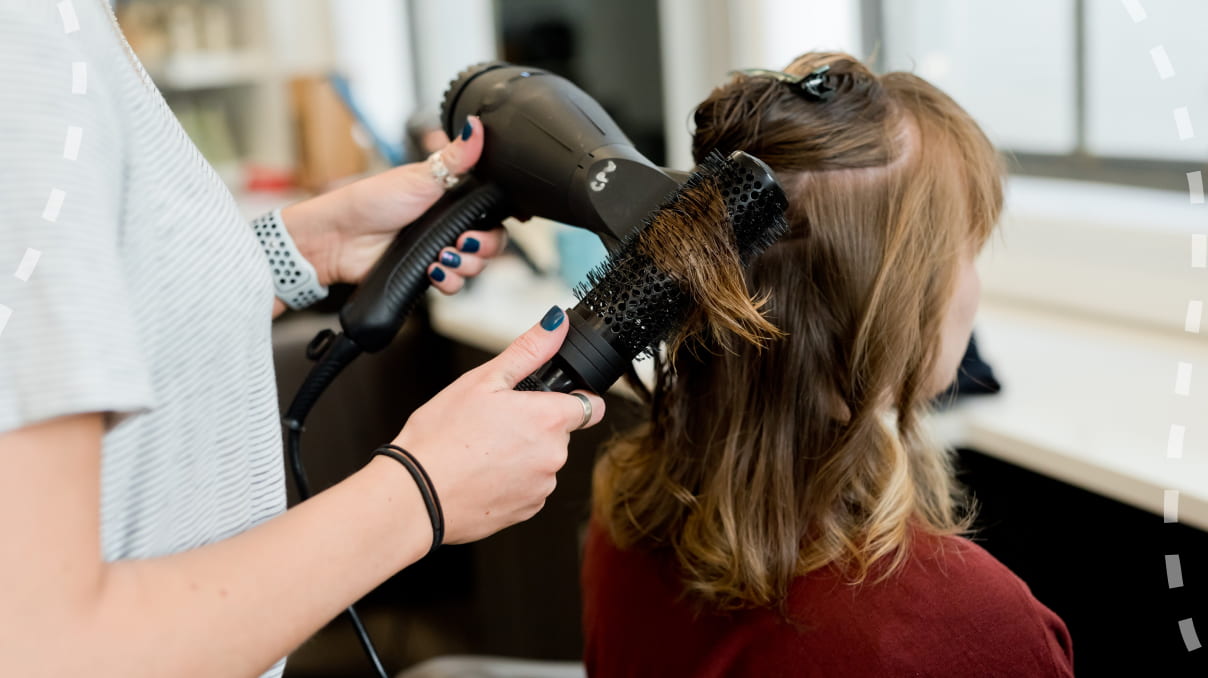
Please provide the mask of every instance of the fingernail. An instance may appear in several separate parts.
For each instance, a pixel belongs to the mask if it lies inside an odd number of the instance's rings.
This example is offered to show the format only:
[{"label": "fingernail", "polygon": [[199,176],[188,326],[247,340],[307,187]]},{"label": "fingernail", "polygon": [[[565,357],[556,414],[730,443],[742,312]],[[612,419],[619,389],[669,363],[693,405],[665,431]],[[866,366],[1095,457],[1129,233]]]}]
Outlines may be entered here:
[{"label": "fingernail", "polygon": [[446,277],[444,270],[438,267],[433,268],[429,275],[434,281],[438,282],[442,282]]},{"label": "fingernail", "polygon": [[557,328],[564,321],[565,314],[561,308],[554,306],[549,309],[542,319],[540,324],[544,330],[551,331]]},{"label": "fingernail", "polygon": [[461,257],[457,254],[449,251],[445,251],[440,254],[439,262],[451,268],[457,268],[461,262]]},{"label": "fingernail", "polygon": [[465,253],[475,253],[479,251],[481,245],[478,239],[472,237],[468,237],[463,240],[460,250]]},{"label": "fingernail", "polygon": [[469,120],[467,120],[464,125],[461,132],[461,139],[464,141],[468,140],[471,136],[473,132],[473,128]]}]

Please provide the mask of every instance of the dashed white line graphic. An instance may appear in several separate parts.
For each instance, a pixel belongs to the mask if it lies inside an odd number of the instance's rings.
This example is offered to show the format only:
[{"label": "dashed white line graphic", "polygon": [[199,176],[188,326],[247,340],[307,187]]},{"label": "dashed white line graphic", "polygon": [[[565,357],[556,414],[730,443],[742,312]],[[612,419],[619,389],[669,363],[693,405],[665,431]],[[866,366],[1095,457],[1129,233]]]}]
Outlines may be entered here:
[{"label": "dashed white line graphic", "polygon": [[1176,378],[1174,390],[1176,394],[1185,396],[1190,394],[1190,390],[1193,364],[1186,362],[1179,362],[1177,368]]},{"label": "dashed white line graphic", "polygon": [[88,70],[86,62],[72,62],[72,83],[71,90],[72,94],[82,95],[87,93],[87,86]]},{"label": "dashed white line graphic", "polygon": [[1174,77],[1175,73],[1173,66],[1164,45],[1159,45],[1151,49],[1150,54],[1160,78],[1164,80]]},{"label": "dashed white line graphic", "polygon": [[69,160],[77,160],[82,140],[83,132],[83,128],[76,126],[68,126],[64,147],[63,157]]},{"label": "dashed white line graphic", "polygon": [[1173,113],[1180,141],[1194,138],[1194,131],[1189,111],[1186,106],[1174,108]]},{"label": "dashed white line graphic", "polygon": [[1163,519],[1164,523],[1178,523],[1179,498],[1179,492],[1176,490],[1165,490],[1163,498]]},{"label": "dashed white line graphic", "polygon": [[1177,459],[1182,457],[1186,428],[1184,425],[1173,424],[1170,428],[1167,447],[1167,458]]},{"label": "dashed white line graphic", "polygon": [[57,221],[64,202],[66,197],[65,191],[56,188],[51,190],[42,214],[43,219],[52,223]]},{"label": "dashed white line graphic", "polygon": [[1188,184],[1189,197],[1192,204],[1204,204],[1204,189],[1202,171],[1195,171],[1186,173]]},{"label": "dashed white line graphic", "polygon": [[1183,586],[1183,579],[1180,558],[1178,554],[1169,554],[1165,556],[1168,585],[1168,589],[1179,588]]},{"label": "dashed white line graphic", "polygon": [[61,17],[65,33],[70,34],[79,30],[80,26],[73,3],[69,0],[65,0],[58,3],[57,7]]},{"label": "dashed white line graphic", "polygon": [[24,282],[28,281],[41,256],[41,251],[28,247],[14,275],[18,279]]},{"label": "dashed white line graphic", "polygon": [[1201,644],[1196,633],[1192,617],[1179,621],[1178,625],[1186,647],[1189,652],[1200,648]]},{"label": "dashed white line graphic", "polygon": [[1203,268],[1208,267],[1208,235],[1202,234],[1192,234],[1191,261],[1192,268]]},{"label": "dashed white line graphic", "polygon": [[1203,308],[1203,304],[1202,300],[1189,300],[1185,318],[1184,331],[1191,333],[1200,333]]},{"label": "dashed white line graphic", "polygon": [[1122,3],[1133,21],[1139,23],[1147,18],[1147,12],[1141,4],[1139,0],[1122,0]]}]

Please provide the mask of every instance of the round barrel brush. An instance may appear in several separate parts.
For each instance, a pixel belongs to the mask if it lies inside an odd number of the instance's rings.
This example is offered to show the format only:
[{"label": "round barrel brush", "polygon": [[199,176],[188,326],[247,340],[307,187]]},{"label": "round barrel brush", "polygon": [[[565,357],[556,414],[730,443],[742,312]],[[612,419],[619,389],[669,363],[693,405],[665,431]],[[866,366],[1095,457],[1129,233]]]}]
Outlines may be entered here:
[{"label": "round barrel brush", "polygon": [[518,385],[516,390],[569,392],[581,388],[601,394],[625,374],[634,359],[677,334],[678,341],[696,331],[709,331],[719,338],[736,337],[757,343],[779,332],[758,313],[759,301],[750,299],[742,273],[748,264],[789,229],[784,214],[788,201],[767,164],[739,150],[727,158],[715,153],[700,164],[690,177],[644,220],[644,225],[576,291],[581,301],[568,312],[570,327],[562,347],[552,359]]}]

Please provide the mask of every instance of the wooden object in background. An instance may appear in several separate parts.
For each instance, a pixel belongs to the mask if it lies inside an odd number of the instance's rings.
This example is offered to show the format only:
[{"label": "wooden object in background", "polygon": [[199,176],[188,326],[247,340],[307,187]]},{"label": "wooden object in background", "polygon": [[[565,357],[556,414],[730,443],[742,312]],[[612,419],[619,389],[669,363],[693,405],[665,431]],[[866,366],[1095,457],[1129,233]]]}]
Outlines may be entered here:
[{"label": "wooden object in background", "polygon": [[292,80],[290,84],[295,125],[297,149],[297,181],[300,186],[317,192],[342,179],[365,172],[368,167],[367,153],[353,137],[355,121],[331,86],[327,79],[319,77],[300,77]]}]

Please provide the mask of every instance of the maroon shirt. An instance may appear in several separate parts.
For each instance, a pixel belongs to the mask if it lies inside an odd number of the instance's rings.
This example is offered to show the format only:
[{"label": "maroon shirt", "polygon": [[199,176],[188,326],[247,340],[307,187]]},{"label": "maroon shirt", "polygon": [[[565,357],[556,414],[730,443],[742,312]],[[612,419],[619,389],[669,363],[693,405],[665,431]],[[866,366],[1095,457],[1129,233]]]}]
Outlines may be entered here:
[{"label": "maroon shirt", "polygon": [[1073,675],[1071,640],[1063,621],[1037,600],[1023,582],[981,547],[959,537],[918,537],[910,559],[889,580],[852,587],[826,569],[794,580],[789,592],[786,616],[775,610],[752,610],[726,614],[702,611],[681,597],[682,587],[669,556],[616,548],[603,530],[593,523],[588,538],[582,575],[586,664],[589,676],[614,677],[839,677],[843,678],[917,676],[966,678],[1015,677],[1040,678]]}]

